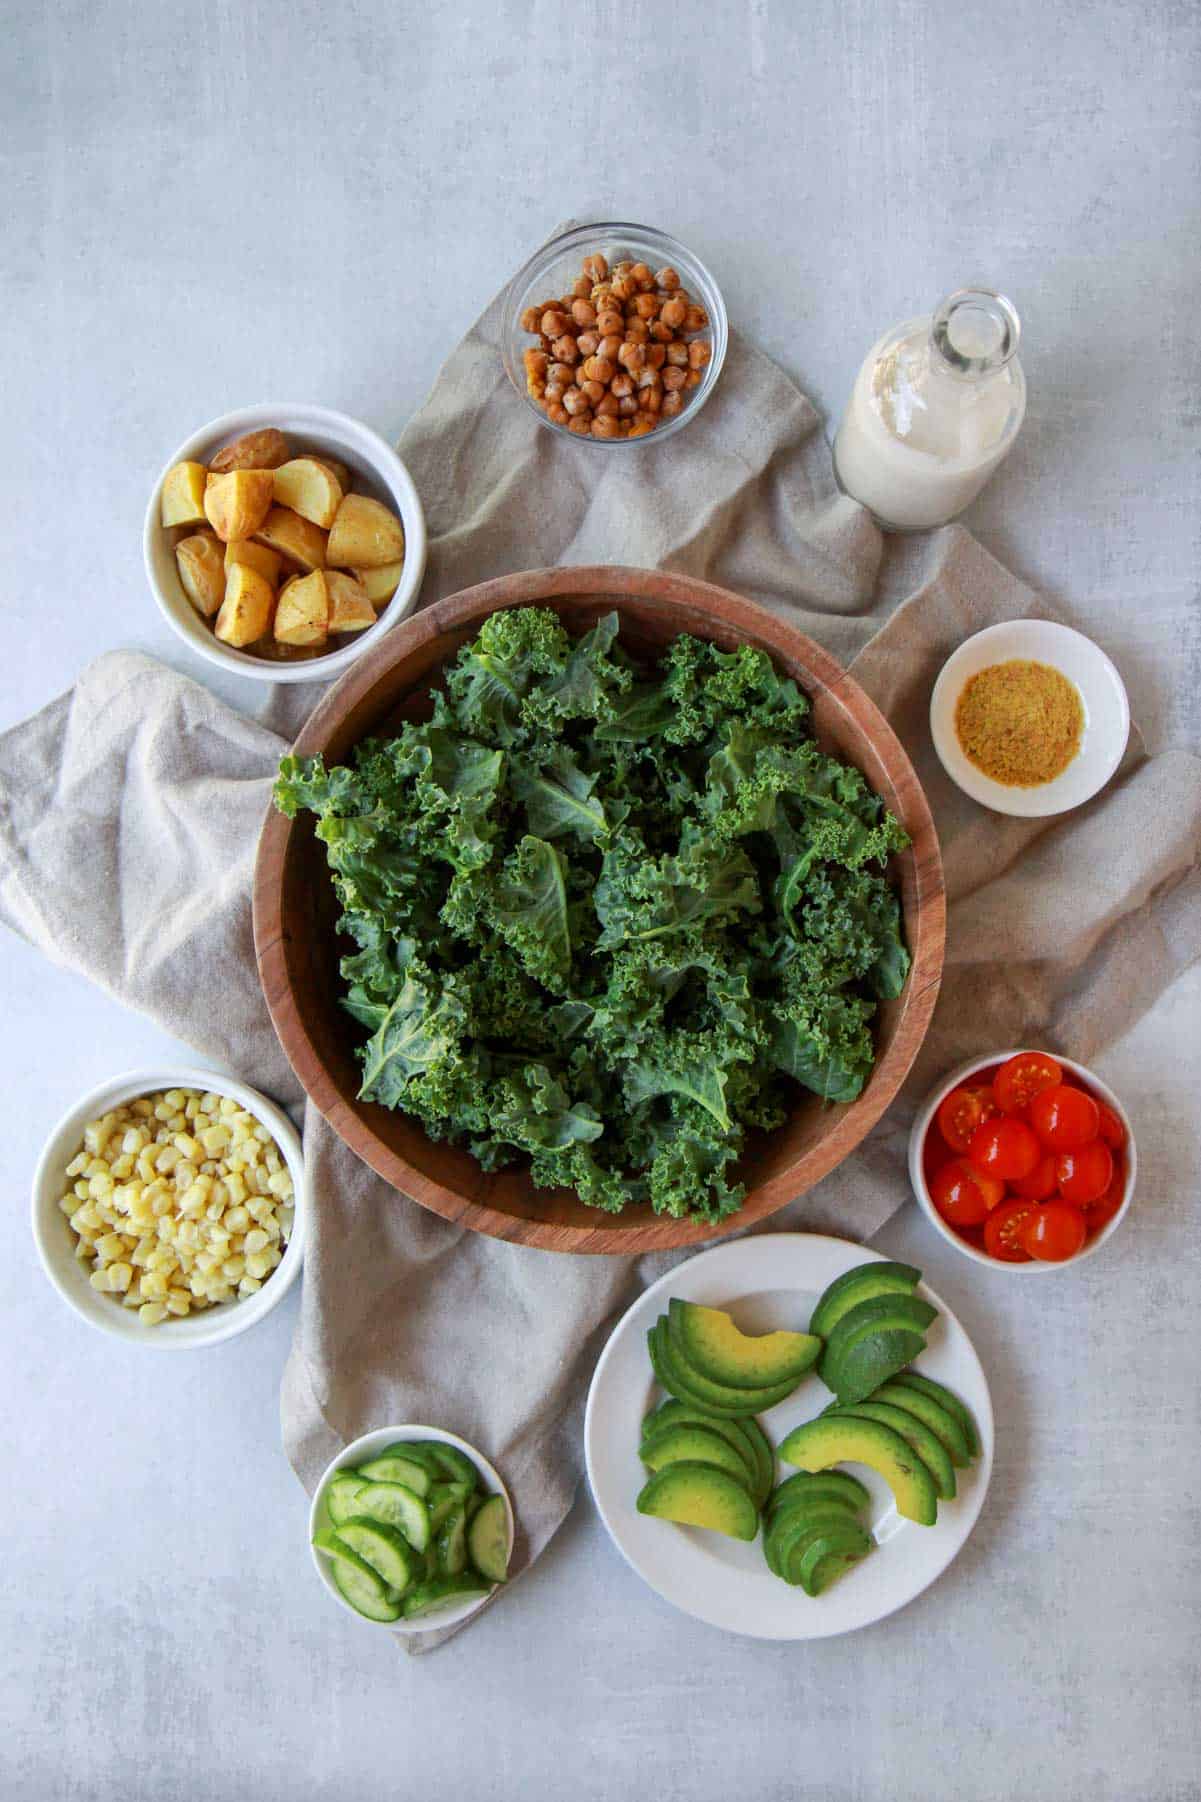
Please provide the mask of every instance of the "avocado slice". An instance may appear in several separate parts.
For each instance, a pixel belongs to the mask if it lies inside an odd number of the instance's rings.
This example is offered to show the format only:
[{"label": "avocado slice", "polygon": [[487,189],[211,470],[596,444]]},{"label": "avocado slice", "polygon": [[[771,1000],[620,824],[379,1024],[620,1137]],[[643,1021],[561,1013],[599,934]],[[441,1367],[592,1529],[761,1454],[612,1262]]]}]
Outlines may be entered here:
[{"label": "avocado slice", "polygon": [[879,1421],[901,1435],[922,1460],[933,1478],[940,1500],[955,1499],[957,1485],[951,1457],[940,1439],[921,1421],[905,1410],[873,1398],[844,1409],[841,1404],[831,1411]]},{"label": "avocado slice", "polygon": [[972,1461],[970,1443],[961,1421],[942,1404],[920,1390],[911,1388],[902,1376],[884,1384],[867,1399],[876,1402],[885,1402],[906,1410],[920,1420],[940,1439],[955,1466],[964,1468]]},{"label": "avocado slice", "polygon": [[766,1505],[775,1481],[775,1450],[757,1420],[751,1417],[737,1424],[744,1435],[757,1464],[756,1500],[761,1510]]},{"label": "avocado slice", "polygon": [[834,1368],[847,1350],[869,1331],[876,1329],[908,1328],[922,1332],[937,1318],[937,1311],[931,1304],[911,1294],[893,1294],[879,1296],[858,1302],[843,1315],[827,1338],[818,1371],[825,1381],[827,1370]]},{"label": "avocado slice", "polygon": [[856,1523],[852,1531],[842,1527],[828,1530],[817,1539],[810,1542],[798,1558],[795,1554],[792,1563],[801,1586],[807,1595],[815,1598],[870,1551],[873,1543],[869,1535]]},{"label": "avocado slice", "polygon": [[931,1473],[905,1440],[890,1427],[873,1420],[830,1413],[796,1428],[786,1437],[779,1449],[782,1460],[811,1472],[824,1471],[837,1464],[858,1462],[876,1470],[891,1487],[900,1515],[921,1525],[933,1525],[937,1514],[937,1493]]},{"label": "avocado slice", "polygon": [[959,1421],[967,1437],[969,1454],[973,1459],[980,1454],[980,1443],[973,1417],[964,1403],[952,1392],[941,1384],[914,1370],[905,1370],[896,1377],[895,1381],[926,1395],[940,1404]]},{"label": "avocado slice", "polygon": [[815,1538],[842,1525],[858,1526],[852,1515],[843,1502],[830,1502],[807,1511],[786,1511],[773,1517],[764,1535],[764,1554],[770,1569],[785,1581],[795,1584],[799,1579],[788,1574],[793,1556],[801,1552]]},{"label": "avocado slice", "polygon": [[913,1267],[893,1262],[874,1262],[857,1266],[833,1281],[820,1297],[809,1324],[809,1332],[827,1340],[838,1321],[857,1303],[891,1293],[910,1293],[921,1279],[921,1272]]},{"label": "avocado slice", "polygon": [[655,1374],[662,1386],[679,1400],[719,1417],[739,1419],[766,1410],[786,1398],[797,1385],[792,1381],[761,1389],[742,1389],[716,1384],[684,1364],[670,1338],[667,1317],[661,1316],[648,1334],[648,1345]]},{"label": "avocado slice", "polygon": [[858,1342],[851,1345],[825,1380],[833,1388],[840,1403],[850,1405],[869,1396],[926,1349],[926,1339],[920,1332],[909,1328],[888,1330],[869,1328]]},{"label": "avocado slice", "polygon": [[727,1472],[752,1493],[755,1480],[748,1470],[743,1454],[728,1443],[726,1439],[707,1426],[678,1423],[666,1427],[643,1442],[639,1454],[642,1461],[651,1471],[657,1471],[675,1462],[686,1461],[710,1464]]},{"label": "avocado slice", "polygon": [[775,1489],[770,1498],[767,1511],[772,1518],[781,1510],[818,1501],[841,1500],[853,1513],[869,1504],[870,1496],[865,1486],[847,1472],[839,1470],[830,1470],[817,1474],[800,1471],[786,1479]]},{"label": "avocado slice", "polygon": [[669,1399],[645,1417],[642,1426],[641,1443],[643,1447],[670,1426],[699,1426],[719,1435],[740,1457],[752,1493],[761,1507],[760,1490],[765,1498],[771,1487],[770,1479],[764,1484],[757,1450],[746,1427],[754,1423],[724,1419],[705,1413],[673,1398]]},{"label": "avocado slice", "polygon": [[759,1520],[758,1512],[745,1486],[723,1470],[708,1464],[684,1461],[670,1464],[651,1477],[638,1496],[636,1506],[642,1514],[713,1530],[742,1541],[753,1541],[758,1530]]},{"label": "avocado slice", "polygon": [[760,1335],[745,1335],[725,1311],[674,1298],[669,1302],[669,1320],[673,1341],[689,1365],[713,1381],[741,1388],[767,1387],[791,1378],[795,1383],[815,1363],[822,1350],[821,1340],[810,1334],[782,1330]]}]

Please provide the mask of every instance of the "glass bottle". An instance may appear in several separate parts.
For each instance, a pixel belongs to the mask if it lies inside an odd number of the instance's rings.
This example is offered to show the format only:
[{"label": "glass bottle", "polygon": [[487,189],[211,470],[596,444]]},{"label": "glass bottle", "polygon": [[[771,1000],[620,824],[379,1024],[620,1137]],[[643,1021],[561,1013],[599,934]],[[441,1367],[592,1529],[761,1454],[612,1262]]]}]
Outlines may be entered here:
[{"label": "glass bottle", "polygon": [[943,299],[933,315],[904,322],[885,334],[871,349],[858,374],[834,444],[835,475],[842,490],[866,506],[885,529],[911,531],[946,524],[968,506],[1011,448],[1025,414],[1026,383],[1017,354],[1021,321],[1007,297],[985,288],[964,288]]}]

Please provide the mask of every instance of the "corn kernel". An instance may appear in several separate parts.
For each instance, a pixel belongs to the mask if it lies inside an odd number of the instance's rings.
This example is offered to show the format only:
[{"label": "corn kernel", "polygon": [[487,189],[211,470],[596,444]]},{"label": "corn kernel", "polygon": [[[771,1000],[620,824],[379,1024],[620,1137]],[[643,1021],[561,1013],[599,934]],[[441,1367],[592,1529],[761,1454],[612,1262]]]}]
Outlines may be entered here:
[{"label": "corn kernel", "polygon": [[139,1321],[145,1325],[157,1325],[167,1318],[167,1308],[159,1301],[153,1301],[143,1304],[139,1309]]}]

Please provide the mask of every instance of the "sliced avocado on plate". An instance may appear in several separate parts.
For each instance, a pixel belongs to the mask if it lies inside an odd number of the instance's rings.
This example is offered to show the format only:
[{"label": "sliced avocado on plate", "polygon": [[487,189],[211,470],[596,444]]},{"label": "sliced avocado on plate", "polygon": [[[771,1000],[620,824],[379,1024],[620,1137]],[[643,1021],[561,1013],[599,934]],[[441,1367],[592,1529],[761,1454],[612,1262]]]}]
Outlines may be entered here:
[{"label": "sliced avocado on plate", "polygon": [[642,1461],[651,1471],[657,1471],[672,1463],[690,1461],[711,1464],[728,1472],[753,1495],[758,1473],[748,1469],[746,1455],[709,1427],[678,1423],[666,1427],[643,1441],[639,1454]]},{"label": "sliced avocado on plate", "polygon": [[749,1541],[757,1537],[759,1514],[744,1484],[722,1470],[708,1464],[681,1462],[668,1465],[651,1477],[638,1496],[636,1505],[640,1513],[722,1533],[732,1538]]},{"label": "sliced avocado on plate", "polygon": [[674,1298],[669,1303],[669,1319],[674,1342],[689,1365],[714,1382],[742,1388],[764,1388],[792,1379],[794,1383],[815,1363],[822,1349],[820,1340],[808,1333],[781,1330],[759,1335],[745,1335],[726,1311]]},{"label": "sliced avocado on plate", "polygon": [[892,1262],[872,1262],[857,1266],[833,1281],[820,1297],[809,1324],[809,1332],[827,1340],[840,1319],[861,1302],[891,1293],[910,1294],[920,1280],[921,1272],[914,1267]]},{"label": "sliced avocado on plate", "polygon": [[880,1386],[868,1399],[874,1402],[887,1403],[906,1410],[920,1420],[940,1439],[955,1466],[963,1468],[972,1462],[971,1442],[961,1420],[944,1405],[921,1390],[912,1388],[899,1377]]},{"label": "sliced avocado on plate", "polygon": [[941,1500],[955,1499],[957,1485],[952,1460],[941,1440],[921,1421],[903,1409],[872,1399],[844,1407],[839,1403],[831,1412],[876,1420],[900,1434],[929,1470]]},{"label": "sliced avocado on plate", "polygon": [[821,1416],[793,1430],[779,1447],[781,1460],[815,1473],[843,1463],[861,1463],[877,1471],[891,1487],[900,1514],[920,1525],[934,1525],[937,1513],[937,1491],[931,1473],[905,1440],[891,1428],[873,1420],[834,1414]]},{"label": "sliced avocado on plate", "polygon": [[906,1369],[893,1379],[904,1386],[924,1394],[941,1405],[959,1421],[967,1437],[968,1453],[973,1459],[979,1455],[980,1443],[974,1421],[968,1408],[954,1393],[941,1384],[914,1370]]}]

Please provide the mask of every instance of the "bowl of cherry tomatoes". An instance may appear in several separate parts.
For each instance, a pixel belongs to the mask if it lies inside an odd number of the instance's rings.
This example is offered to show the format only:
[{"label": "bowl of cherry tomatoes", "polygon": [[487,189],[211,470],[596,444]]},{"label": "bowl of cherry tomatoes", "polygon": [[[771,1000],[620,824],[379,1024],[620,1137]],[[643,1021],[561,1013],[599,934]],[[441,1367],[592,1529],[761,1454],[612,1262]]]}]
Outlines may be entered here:
[{"label": "bowl of cherry tomatoes", "polygon": [[1136,1149],[1129,1119],[1113,1092],[1084,1066],[1037,1049],[982,1057],[960,1066],[935,1089],[913,1124],[909,1146],[909,1176],[921,1207],[944,1238],[977,1263],[1032,1274],[1055,1270],[1092,1254],[1115,1232],[1129,1207],[1136,1178]]}]

